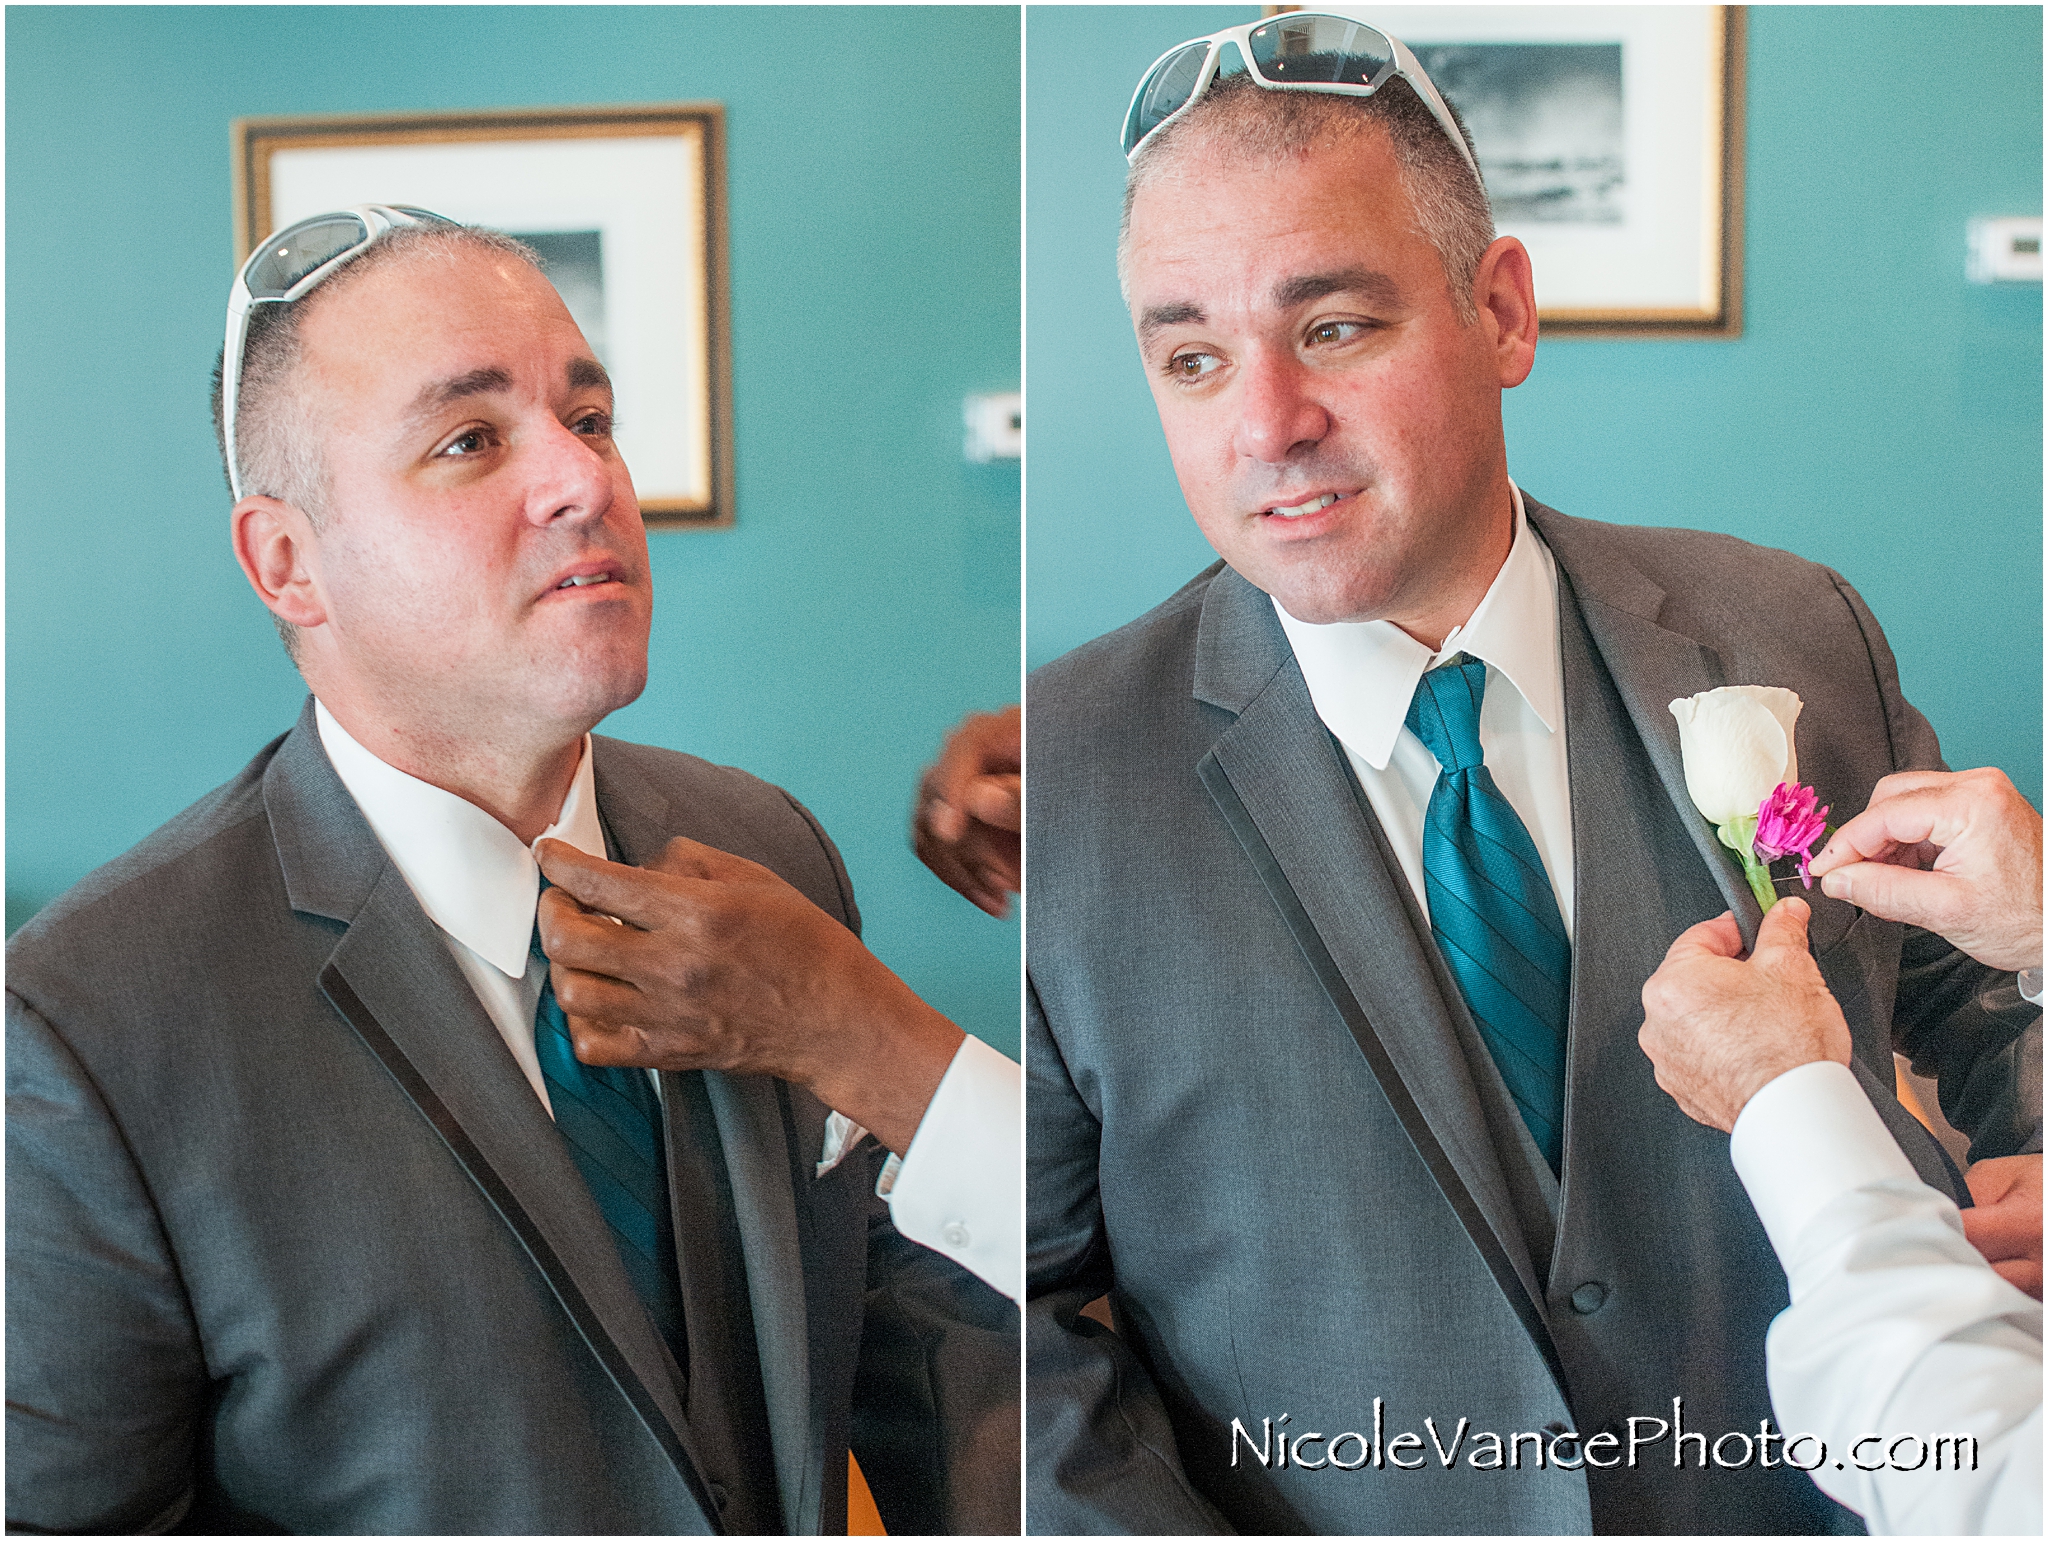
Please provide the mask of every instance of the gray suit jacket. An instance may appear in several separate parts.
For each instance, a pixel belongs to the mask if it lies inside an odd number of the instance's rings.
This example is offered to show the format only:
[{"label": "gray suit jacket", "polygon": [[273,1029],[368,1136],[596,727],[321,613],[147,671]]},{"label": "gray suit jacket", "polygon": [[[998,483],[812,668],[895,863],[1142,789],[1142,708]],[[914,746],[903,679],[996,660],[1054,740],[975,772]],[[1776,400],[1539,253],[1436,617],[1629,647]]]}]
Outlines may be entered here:
[{"label": "gray suit jacket", "polygon": [[[896,1234],[872,1192],[876,1161],[864,1154],[815,1177],[827,1110],[804,1091],[764,1077],[664,1075],[665,1118],[687,1334],[686,1367],[655,1334],[565,1146],[440,939],[330,767],[307,704],[302,720],[234,780],[55,902],[8,947],[8,1490],[13,1529],[356,1533],[844,1532],[849,1440],[895,1529],[1015,1529],[1015,1309],[974,1278]],[[596,738],[597,800],[616,855],[641,863],[680,833],[767,864],[851,927],[859,922],[838,854],[806,812],[778,788],[689,756]]]},{"label": "gray suit jacket", "polygon": [[[1708,1469],[1698,1441],[1646,1443],[1682,1397],[1684,1432],[1757,1434],[1768,1415],[1763,1334],[1786,1298],[1782,1273],[1729,1165],[1726,1136],[1691,1122],[1660,1092],[1636,1041],[1640,987],[1679,930],[1731,907],[1750,932],[1760,916],[1736,865],[1688,802],[1669,700],[1722,684],[1770,683],[1799,691],[1801,773],[1836,810],[1860,809],[1878,776],[1939,763],[1935,735],[1899,694],[1893,658],[1860,598],[1827,569],[1716,535],[1589,524],[1529,505],[1558,562],[1577,894],[1563,1178],[1554,1179],[1520,1121],[1341,750],[1321,724],[1267,598],[1220,564],[1149,615],[1039,671],[1031,681],[1027,1524],[1069,1532],[1787,1532],[1858,1528],[1796,1469]],[[1941,945],[1815,893],[1812,945],[1854,1031],[1858,1076],[1928,1180],[1963,1197],[1940,1149],[1891,1097],[1893,1045],[1940,1077],[1945,1108],[1988,1155],[2038,1148],[2038,1089],[2024,1086],[2019,1041],[2040,1019],[2010,985]],[[1645,1441],[1634,1464],[1592,1471],[1555,1432],[1629,1434]],[[1352,1430],[1376,1453],[1358,1470],[1315,1463]],[[1263,1420],[1308,1444],[1309,1469],[1274,1458]],[[1516,1467],[1488,1470],[1487,1433],[1514,1447]],[[1109,1290],[1116,1332],[1077,1314]],[[1543,1431],[1572,1470],[1534,1460]]]}]

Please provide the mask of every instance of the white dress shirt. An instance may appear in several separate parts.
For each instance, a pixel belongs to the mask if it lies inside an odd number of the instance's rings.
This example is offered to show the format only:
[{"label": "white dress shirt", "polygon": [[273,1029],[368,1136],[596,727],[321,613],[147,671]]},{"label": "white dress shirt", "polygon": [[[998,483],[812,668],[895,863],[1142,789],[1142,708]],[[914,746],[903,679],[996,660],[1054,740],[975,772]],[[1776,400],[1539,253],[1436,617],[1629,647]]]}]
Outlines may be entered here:
[{"label": "white dress shirt", "polygon": [[[1767,1339],[1768,1377],[1780,1429],[1790,1437],[1808,1431],[1827,1442],[1827,1458],[1810,1474],[1823,1491],[1863,1516],[1873,1534],[2040,1534],[2042,1529],[2042,1307],[1999,1277],[1964,1238],[1957,1207],[1918,1179],[1847,1067],[1826,1060],[1787,1071],[1754,1095],[1735,1124],[1731,1157],[1787,1274],[1793,1304],[1774,1322]],[[1898,1447],[1898,1463],[1910,1466],[1936,1434],[1976,1437],[1977,1468],[1935,1470],[1932,1455],[1919,1470],[1858,1470],[1859,1464],[1886,1467],[1895,1440],[1917,1437]],[[1811,1445],[1795,1452],[1801,1465],[1815,1459]]]},{"label": "white dress shirt", "polygon": [[[316,699],[316,719],[322,743],[335,770],[443,940],[544,1106],[550,1106],[534,1046],[534,1018],[548,966],[530,951],[541,873],[530,848],[495,817],[463,798],[397,770],[360,745]],[[586,734],[577,770],[556,822],[538,838],[557,838],[600,860],[607,854],[595,800],[593,768]]]},{"label": "white dress shirt", "polygon": [[1440,768],[1432,752],[1404,724],[1421,675],[1456,653],[1470,654],[1488,664],[1478,734],[1492,779],[1528,829],[1556,896],[1568,939],[1574,934],[1571,810],[1565,739],[1555,560],[1526,518],[1519,489],[1511,483],[1516,528],[1510,552],[1472,616],[1433,652],[1388,620],[1313,624],[1297,620],[1275,601],[1275,609],[1302,671],[1317,714],[1340,743],[1427,918],[1422,859],[1424,817]]},{"label": "white dress shirt", "polygon": [[[391,767],[358,743],[316,699],[316,722],[327,757],[432,922],[543,1105],[553,1116],[535,1050],[534,1018],[548,965],[530,951],[541,874],[532,850],[504,825],[473,803]],[[1022,1294],[1021,1069],[970,1035],[955,1056],[922,1121],[905,1160],[891,1155],[878,1185],[902,1234],[951,1258],[1015,1300]],[[537,839],[557,838],[600,860],[608,856],[595,798],[593,763],[586,734],[579,765],[556,821]],[[838,1164],[859,1144],[866,1131],[835,1111],[829,1117],[818,1175]]]}]

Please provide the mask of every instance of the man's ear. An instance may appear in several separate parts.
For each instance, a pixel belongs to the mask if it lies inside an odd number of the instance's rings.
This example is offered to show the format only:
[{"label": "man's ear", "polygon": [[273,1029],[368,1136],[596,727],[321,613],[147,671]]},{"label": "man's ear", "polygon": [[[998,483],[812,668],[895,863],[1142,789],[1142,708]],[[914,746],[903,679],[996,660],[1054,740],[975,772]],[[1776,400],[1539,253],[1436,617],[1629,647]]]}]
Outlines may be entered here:
[{"label": "man's ear", "polygon": [[247,495],[231,511],[232,542],[237,561],[258,597],[280,619],[301,629],[325,624],[326,614],[316,575],[317,541],[309,517],[297,506],[269,496]]},{"label": "man's ear", "polygon": [[1505,390],[1519,385],[1532,370],[1539,328],[1530,256],[1520,241],[1512,237],[1500,237],[1486,250],[1475,277],[1474,296],[1479,321],[1489,329],[1501,387]]}]

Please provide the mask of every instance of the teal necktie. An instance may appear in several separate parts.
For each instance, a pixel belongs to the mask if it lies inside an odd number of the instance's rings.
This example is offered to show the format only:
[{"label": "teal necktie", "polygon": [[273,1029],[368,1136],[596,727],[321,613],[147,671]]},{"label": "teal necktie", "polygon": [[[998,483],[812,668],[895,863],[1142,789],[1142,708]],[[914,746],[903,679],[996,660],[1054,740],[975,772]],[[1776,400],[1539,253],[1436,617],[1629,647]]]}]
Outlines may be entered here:
[{"label": "teal necktie", "polygon": [[1442,767],[1425,814],[1423,849],[1424,882],[1433,933],[1513,1100],[1553,1172],[1560,1170],[1566,1033],[1569,1007],[1570,946],[1553,890],[1528,831],[1486,769],[1477,731],[1487,665],[1470,656],[1423,675],[1405,722]]},{"label": "teal necktie", "polygon": [[[556,1125],[612,1234],[627,1274],[655,1324],[682,1365],[686,1351],[662,1134],[661,1106],[645,1069],[587,1066],[576,1058],[566,1018],[548,981],[544,982],[536,1013],[535,1047]],[[531,951],[545,962],[537,923]]]}]

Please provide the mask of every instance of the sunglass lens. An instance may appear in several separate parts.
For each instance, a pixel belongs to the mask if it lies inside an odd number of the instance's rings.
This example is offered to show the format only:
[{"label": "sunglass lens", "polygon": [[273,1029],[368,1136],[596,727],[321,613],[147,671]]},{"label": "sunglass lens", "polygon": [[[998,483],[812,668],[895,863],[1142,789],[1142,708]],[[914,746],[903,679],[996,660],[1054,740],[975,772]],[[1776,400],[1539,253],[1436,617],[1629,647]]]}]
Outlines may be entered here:
[{"label": "sunglass lens", "polygon": [[1141,86],[1132,105],[1123,136],[1123,148],[1127,154],[1158,126],[1187,103],[1199,82],[1209,46],[1205,40],[1191,43],[1170,54],[1157,65]]},{"label": "sunglass lens", "polygon": [[1392,63],[1392,49],[1384,35],[1371,28],[1342,17],[1310,14],[1280,17],[1252,31],[1249,44],[1259,74],[1272,83],[1378,85]]},{"label": "sunglass lens", "polygon": [[246,269],[245,281],[253,298],[278,299],[313,271],[368,239],[369,232],[363,221],[353,214],[336,214],[305,221],[271,237]]}]

